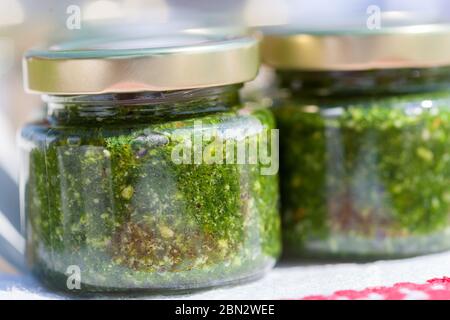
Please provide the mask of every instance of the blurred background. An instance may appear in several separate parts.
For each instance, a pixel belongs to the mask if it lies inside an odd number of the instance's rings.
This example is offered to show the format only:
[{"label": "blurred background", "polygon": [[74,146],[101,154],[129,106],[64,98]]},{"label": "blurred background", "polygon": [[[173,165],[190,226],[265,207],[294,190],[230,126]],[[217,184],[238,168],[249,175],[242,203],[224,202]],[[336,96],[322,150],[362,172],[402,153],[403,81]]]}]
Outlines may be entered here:
[{"label": "blurred background", "polygon": [[[367,19],[367,8],[372,5],[378,6],[382,13],[381,23],[406,25],[445,22],[450,21],[450,1],[445,0],[236,0],[64,0],[0,0],[0,271],[15,272],[20,269],[22,264],[23,240],[20,233],[20,222],[17,180],[18,174],[18,154],[16,146],[16,134],[21,125],[42,116],[40,97],[35,95],[29,95],[24,92],[22,83],[21,60],[24,51],[37,45],[62,39],[83,37],[87,34],[125,32],[147,34],[162,30],[228,26],[243,26],[258,27],[289,24],[303,28],[324,29],[343,28],[351,26],[365,28]],[[79,11],[81,20],[73,20],[73,15]]]}]

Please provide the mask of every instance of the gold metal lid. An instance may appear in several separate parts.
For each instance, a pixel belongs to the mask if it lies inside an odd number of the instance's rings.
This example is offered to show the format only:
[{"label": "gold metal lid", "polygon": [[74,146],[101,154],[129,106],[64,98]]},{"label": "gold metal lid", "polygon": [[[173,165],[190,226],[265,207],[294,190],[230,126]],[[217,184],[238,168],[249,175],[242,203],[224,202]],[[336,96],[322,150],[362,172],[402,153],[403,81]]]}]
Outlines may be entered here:
[{"label": "gold metal lid", "polygon": [[197,32],[134,39],[130,38],[114,39],[95,39],[59,44],[44,50],[32,50],[26,53],[23,63],[25,88],[29,92],[59,95],[90,94],[149,91],[164,91],[219,86],[245,82],[253,79],[258,72],[259,62],[258,40],[250,36],[241,35],[231,37]]},{"label": "gold metal lid", "polygon": [[289,70],[320,71],[343,71],[402,68],[424,68],[450,65],[450,25],[419,25],[385,28],[374,30],[365,29],[357,30],[339,30],[331,32],[323,31],[307,31],[301,32],[289,30],[279,31],[273,30],[266,33],[262,42],[262,58],[265,63],[278,69]]}]

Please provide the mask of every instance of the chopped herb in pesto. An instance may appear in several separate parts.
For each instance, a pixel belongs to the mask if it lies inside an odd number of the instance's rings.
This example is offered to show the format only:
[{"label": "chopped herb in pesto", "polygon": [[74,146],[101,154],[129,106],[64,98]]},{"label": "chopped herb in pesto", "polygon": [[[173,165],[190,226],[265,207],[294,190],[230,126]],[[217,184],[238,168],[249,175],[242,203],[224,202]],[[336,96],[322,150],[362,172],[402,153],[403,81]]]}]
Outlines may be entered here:
[{"label": "chopped herb in pesto", "polygon": [[[30,228],[28,241],[30,260],[34,269],[46,282],[64,289],[66,284],[65,273],[69,265],[78,265],[81,271],[82,291],[104,291],[138,289],[182,289],[213,286],[256,276],[272,266],[280,250],[280,230],[278,212],[278,187],[277,176],[262,176],[259,164],[175,164],[170,157],[173,149],[178,142],[173,133],[178,129],[184,129],[194,134],[194,122],[201,120],[204,127],[213,126],[242,129],[257,123],[263,128],[262,135],[275,126],[269,110],[249,110],[226,106],[217,102],[197,99],[196,106],[172,107],[129,107],[115,107],[119,113],[98,118],[87,111],[84,125],[83,116],[76,104],[72,104],[58,114],[59,123],[28,125],[21,136],[29,153],[25,194],[25,204]],[[135,123],[129,123],[130,116],[139,120]],[[196,109],[210,111],[195,114]]]},{"label": "chopped herb in pesto", "polygon": [[[395,257],[416,255],[450,249],[450,93],[444,91],[416,93],[393,93],[401,79],[400,72],[387,83],[380,83],[385,93],[372,94],[368,87],[356,94],[351,87],[362,85],[350,75],[341,77],[342,84],[347,81],[347,85],[328,92],[326,83],[314,83],[323,90],[312,93],[314,85],[305,80],[305,92],[299,87],[297,92],[292,88],[284,101],[274,109],[280,130],[281,191],[284,227],[284,238],[288,252],[314,256],[363,257]],[[389,72],[379,73],[376,78],[373,74],[372,83],[379,81],[380,74],[387,76]],[[319,75],[327,79],[324,73],[315,75],[314,81],[319,81]],[[292,85],[289,79],[283,79]]]}]

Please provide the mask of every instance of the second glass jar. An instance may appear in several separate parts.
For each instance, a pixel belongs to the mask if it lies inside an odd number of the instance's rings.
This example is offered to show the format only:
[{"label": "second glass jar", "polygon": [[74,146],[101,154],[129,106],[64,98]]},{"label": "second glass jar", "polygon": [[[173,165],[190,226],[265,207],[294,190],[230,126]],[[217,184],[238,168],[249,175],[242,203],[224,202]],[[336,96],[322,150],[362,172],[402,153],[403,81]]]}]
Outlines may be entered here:
[{"label": "second glass jar", "polygon": [[[369,69],[375,65],[371,59],[367,70],[351,70],[362,66],[351,61],[341,70],[323,70],[333,67],[332,63],[321,70],[306,70],[302,66],[289,69],[280,55],[274,58],[281,37],[274,36],[266,42],[267,60],[277,68],[278,91],[274,109],[280,130],[281,190],[285,247],[287,253],[317,257],[362,258],[398,257],[418,255],[450,249],[450,91],[450,68],[445,66],[425,68],[406,67]],[[308,50],[306,42],[297,42],[295,50]],[[378,41],[375,35],[367,35],[366,41]],[[339,35],[334,35],[334,40],[339,41]],[[328,39],[318,38],[324,42]]]}]

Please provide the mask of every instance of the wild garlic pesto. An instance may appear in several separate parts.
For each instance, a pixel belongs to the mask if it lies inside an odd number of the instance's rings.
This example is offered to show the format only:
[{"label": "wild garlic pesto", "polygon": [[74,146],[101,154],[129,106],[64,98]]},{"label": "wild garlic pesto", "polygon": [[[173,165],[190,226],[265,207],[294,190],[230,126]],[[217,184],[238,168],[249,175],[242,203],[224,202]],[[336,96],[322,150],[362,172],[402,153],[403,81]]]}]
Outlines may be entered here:
[{"label": "wild garlic pesto", "polygon": [[[24,139],[43,143],[31,149],[29,158],[30,168],[27,190],[27,212],[33,232],[31,242],[38,269],[50,271],[54,277],[63,276],[68,265],[78,265],[82,271],[84,284],[94,290],[101,288],[173,288],[210,285],[220,281],[251,276],[254,270],[262,270],[272,265],[280,250],[277,208],[277,177],[260,175],[260,165],[242,164],[174,164],[171,158],[173,148],[179,143],[171,134],[176,130],[182,129],[194,131],[194,118],[176,121],[135,126],[63,127],[50,127],[44,124],[27,126],[23,131]],[[261,110],[250,113],[242,109],[233,111],[216,113],[199,118],[205,131],[210,126],[235,126],[236,130],[256,124],[264,124],[264,134],[273,127],[273,119],[268,110]]]},{"label": "wild garlic pesto", "polygon": [[450,249],[450,186],[448,182],[450,175],[450,93],[435,94],[408,95],[401,97],[376,97],[368,99],[342,98],[320,100],[320,107],[310,101],[294,100],[276,110],[278,124],[281,131],[281,189],[287,250],[309,254],[331,254],[341,256],[405,256]]},{"label": "wild garlic pesto", "polygon": [[[450,40],[450,27],[446,25],[417,25],[399,26],[386,24],[380,29],[361,28],[353,26],[331,30],[304,30],[291,27],[280,27],[267,30],[262,45],[263,60],[274,70],[273,106],[280,134],[280,176],[284,247],[287,254],[316,257],[354,259],[393,258],[426,254],[450,249],[450,48],[442,45]],[[429,50],[432,46],[441,50]]]},{"label": "wild garlic pesto", "polygon": [[[246,151],[253,144],[271,151],[273,144],[266,136],[275,128],[273,115],[267,109],[243,107],[238,93],[242,83],[254,77],[257,70],[256,42],[243,39],[231,45],[227,41],[217,48],[209,46],[173,52],[166,47],[155,53],[151,49],[143,55],[143,60],[164,62],[169,71],[174,72],[173,56],[189,53],[187,58],[178,56],[177,67],[185,64],[186,71],[197,63],[197,73],[186,79],[195,88],[179,87],[179,79],[153,78],[142,70],[135,82],[150,87],[171,85],[170,90],[152,91],[133,91],[125,80],[101,90],[132,90],[128,92],[86,93],[83,84],[63,83],[65,90],[80,90],[78,95],[54,94],[54,90],[62,90],[58,85],[45,100],[48,110],[47,120],[25,126],[21,136],[24,164],[22,172],[22,205],[28,221],[27,250],[31,268],[40,279],[54,287],[75,292],[101,292],[143,290],[157,291],[202,288],[242,281],[260,276],[274,265],[280,250],[280,222],[278,214],[278,182],[276,173],[271,175],[262,174],[266,163],[249,161],[241,163],[235,160],[241,147]],[[206,68],[196,60],[213,51],[213,60],[221,56],[229,64],[226,72],[219,75],[212,74],[205,78]],[[136,62],[133,55],[120,59],[131,68],[144,61]],[[45,84],[34,83],[30,77],[29,86],[41,90]],[[33,73],[35,58],[28,63],[29,73]],[[230,73],[229,66],[242,66],[242,69]],[[105,74],[97,75],[105,78],[101,85],[113,79]],[[216,77],[225,85],[209,84]],[[79,289],[73,275],[79,275]],[[203,80],[209,85],[196,88]],[[117,51],[113,50],[106,55],[115,55]],[[65,80],[63,71],[58,77]]]}]

